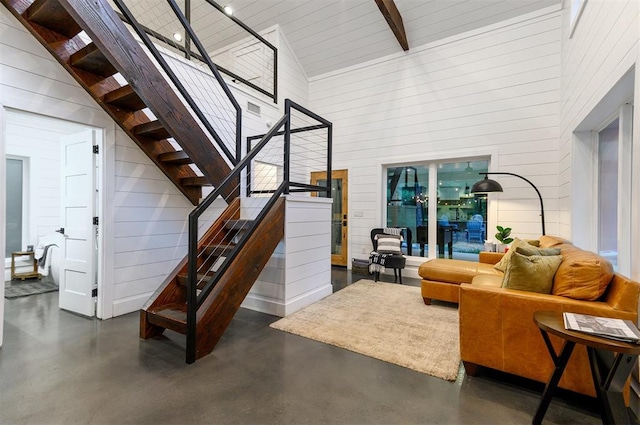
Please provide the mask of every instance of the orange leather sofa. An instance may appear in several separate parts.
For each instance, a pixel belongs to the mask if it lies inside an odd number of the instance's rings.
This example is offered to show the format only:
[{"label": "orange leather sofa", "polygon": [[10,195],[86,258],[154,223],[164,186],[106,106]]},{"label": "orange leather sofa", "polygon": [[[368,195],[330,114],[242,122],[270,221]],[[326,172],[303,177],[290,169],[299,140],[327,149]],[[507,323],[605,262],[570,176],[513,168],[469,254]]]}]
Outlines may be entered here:
[{"label": "orange leather sofa", "polygon": [[[545,383],[549,379],[554,366],[538,328],[533,321],[534,312],[544,310],[580,313],[633,320],[637,324],[638,301],[640,296],[640,284],[612,271],[610,264],[596,254],[581,250],[565,240],[550,236],[542,236],[540,240],[540,247],[557,247],[561,249],[562,263],[555,276],[553,294],[544,294],[501,288],[502,273],[492,267],[503,254],[487,253],[481,256],[482,263],[478,263],[455,260],[437,260],[431,269],[430,260],[420,267],[423,297],[459,302],[460,336],[460,352],[467,374],[473,376],[480,365]],[[576,346],[559,385],[563,388],[591,396],[595,395],[586,349],[582,346]],[[587,296],[581,286],[590,282],[599,292]],[[583,298],[591,296],[594,300],[570,298],[556,293],[575,294]],[[558,352],[563,341],[551,335],[555,347]],[[451,272],[445,277],[447,263]],[[443,280],[435,281],[435,276],[443,276]]]}]

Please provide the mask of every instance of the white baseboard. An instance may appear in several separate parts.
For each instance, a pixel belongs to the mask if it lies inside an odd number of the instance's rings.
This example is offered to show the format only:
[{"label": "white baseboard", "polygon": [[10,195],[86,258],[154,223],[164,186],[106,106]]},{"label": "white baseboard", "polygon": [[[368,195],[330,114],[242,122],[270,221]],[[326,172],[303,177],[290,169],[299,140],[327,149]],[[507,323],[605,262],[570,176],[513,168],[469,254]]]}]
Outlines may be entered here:
[{"label": "white baseboard", "polygon": [[241,307],[256,311],[281,317],[284,317],[331,294],[333,291],[332,285],[328,283],[303,294],[286,302],[249,293],[242,304]]},{"label": "white baseboard", "polygon": [[145,293],[145,294],[133,296],[128,298],[115,301],[113,305],[113,317],[114,317],[134,312],[140,310],[152,294],[153,293]]}]

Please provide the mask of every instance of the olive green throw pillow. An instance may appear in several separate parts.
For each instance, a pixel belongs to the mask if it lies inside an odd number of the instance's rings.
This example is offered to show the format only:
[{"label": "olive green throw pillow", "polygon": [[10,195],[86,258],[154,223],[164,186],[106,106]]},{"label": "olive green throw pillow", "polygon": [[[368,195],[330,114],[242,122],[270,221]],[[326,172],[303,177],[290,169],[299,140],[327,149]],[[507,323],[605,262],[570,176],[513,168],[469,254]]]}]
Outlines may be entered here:
[{"label": "olive green throw pillow", "polygon": [[511,257],[515,252],[518,247],[529,246],[527,242],[518,238],[515,238],[511,245],[509,249],[497,264],[494,265],[494,268],[505,273]]},{"label": "olive green throw pillow", "polygon": [[516,248],[516,252],[526,256],[537,255],[545,256],[560,255],[562,250],[559,248],[538,248],[531,246],[519,246]]},{"label": "olive green throw pillow", "polygon": [[539,255],[526,256],[515,252],[512,255],[504,276],[502,283],[503,288],[513,289],[547,294],[551,293],[554,276],[562,260],[560,255],[543,256]]}]

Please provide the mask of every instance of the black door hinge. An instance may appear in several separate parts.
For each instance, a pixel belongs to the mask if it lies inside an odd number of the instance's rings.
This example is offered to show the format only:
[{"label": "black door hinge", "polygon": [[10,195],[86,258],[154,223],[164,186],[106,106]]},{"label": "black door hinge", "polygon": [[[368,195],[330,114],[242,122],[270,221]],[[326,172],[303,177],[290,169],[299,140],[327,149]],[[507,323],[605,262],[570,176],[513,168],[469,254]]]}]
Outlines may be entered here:
[{"label": "black door hinge", "polygon": [[97,217],[93,217],[93,225],[98,225],[99,223],[99,218]]},{"label": "black door hinge", "polygon": [[93,145],[93,152],[94,154],[98,154],[99,152],[99,145]]},{"label": "black door hinge", "polygon": [[97,297],[98,293],[98,289],[97,288],[93,288],[95,289],[92,289],[92,297]]}]

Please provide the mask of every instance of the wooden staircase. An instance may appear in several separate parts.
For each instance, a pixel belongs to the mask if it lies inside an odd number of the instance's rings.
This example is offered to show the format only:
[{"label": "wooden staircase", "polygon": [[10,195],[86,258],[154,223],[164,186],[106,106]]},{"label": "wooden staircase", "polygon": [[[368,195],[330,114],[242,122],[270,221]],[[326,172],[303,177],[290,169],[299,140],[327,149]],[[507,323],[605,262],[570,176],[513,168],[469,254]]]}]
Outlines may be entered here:
[{"label": "wooden staircase", "polygon": [[[154,64],[105,0],[0,0],[51,53],[60,63],[191,202],[196,206],[202,196],[202,187],[206,185],[217,186],[230,172],[230,166],[212,144],[211,137],[207,136]],[[121,85],[115,75],[119,73],[129,84]],[[189,164],[195,164],[204,176],[199,176]],[[175,149],[169,138],[174,139],[182,149]],[[236,188],[234,193],[224,193],[233,197],[239,195]],[[85,34],[92,40],[87,43],[81,33]],[[154,117],[150,117],[146,110],[151,111]]]},{"label": "wooden staircase", "polygon": [[[284,198],[279,198],[260,215],[261,220],[253,224],[240,220],[239,173],[231,170],[229,163],[234,164],[235,160],[223,158],[166,80],[105,0],[0,0],[46,48],[194,205],[199,205],[204,185],[221,186],[213,193],[223,197],[229,205],[198,242],[197,259],[199,285],[195,290],[204,292],[197,302],[197,310],[187,308],[187,300],[194,297],[188,293],[187,282],[188,257],[184,259],[167,278],[141,311],[140,336],[145,339],[161,334],[166,328],[187,335],[187,361],[191,362],[211,352],[284,235]],[[227,257],[223,272],[219,275],[216,268],[221,257]],[[195,311],[195,327],[188,326],[188,319]],[[251,231],[243,237],[237,229],[251,227]],[[193,355],[189,358],[189,344],[195,344]],[[198,175],[190,165],[194,163],[203,175]],[[178,143],[181,149],[174,148],[169,138]],[[118,81],[123,79],[129,83],[123,85]],[[235,246],[239,238],[243,246]]]},{"label": "wooden staircase", "polygon": [[[200,240],[198,252],[204,254],[198,257],[198,290],[202,290],[210,282],[218,278],[211,293],[196,312],[195,353],[194,361],[211,352],[227,327],[278,244],[284,236],[284,198],[279,198],[247,240],[244,247],[232,261],[225,273],[218,277],[214,268],[220,257],[226,256],[236,247],[235,239],[240,236],[237,229],[246,229],[248,222],[238,218],[240,198],[236,198],[226,209]],[[160,335],[167,329],[183,334],[187,334],[187,262],[185,258],[176,268],[141,311],[140,334],[142,338],[147,339]]]}]

